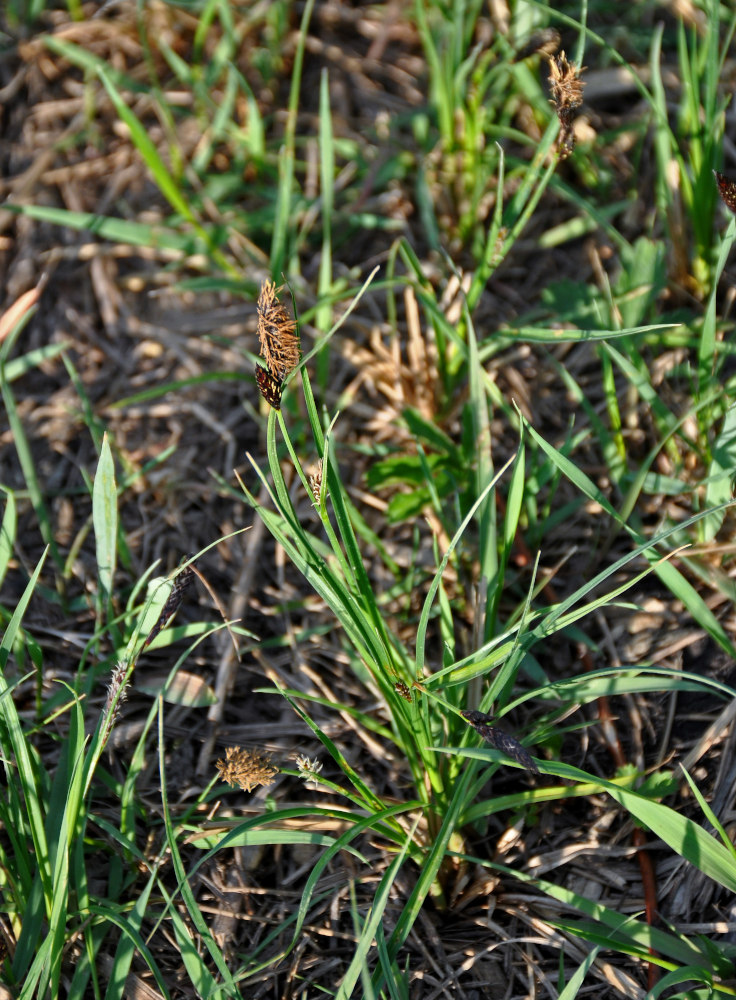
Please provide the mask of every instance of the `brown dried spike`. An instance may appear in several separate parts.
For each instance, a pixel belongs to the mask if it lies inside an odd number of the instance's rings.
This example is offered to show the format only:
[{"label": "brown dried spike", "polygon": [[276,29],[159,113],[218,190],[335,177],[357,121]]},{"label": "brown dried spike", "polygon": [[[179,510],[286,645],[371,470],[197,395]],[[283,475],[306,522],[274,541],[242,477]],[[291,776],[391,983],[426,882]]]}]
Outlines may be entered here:
[{"label": "brown dried spike", "polygon": [[580,106],[583,100],[582,91],[584,84],[579,78],[580,72],[573,63],[568,62],[565,52],[561,51],[557,56],[549,59],[550,71],[549,77],[553,101],[558,116],[562,110],[572,111]]},{"label": "brown dried spike", "polygon": [[248,792],[261,785],[265,786],[271,784],[279,770],[271,762],[270,756],[256,751],[242,750],[238,746],[226,748],[226,761],[218,760],[216,766],[222,780],[233,786],[238,786]]},{"label": "brown dried spike", "polygon": [[573,63],[569,63],[563,50],[555,57],[549,60],[550,73],[549,77],[553,103],[560,123],[560,131],[557,143],[558,153],[561,159],[567,158],[573,150],[575,141],[573,122],[573,113],[582,103],[582,89],[584,84],[579,78],[580,72]]},{"label": "brown dried spike", "polygon": [[257,305],[258,322],[257,326],[262,355],[271,374],[280,384],[287,376],[298,364],[300,359],[299,341],[295,333],[295,322],[288,314],[278,298],[281,288],[276,288],[272,281],[266,280],[262,286]]}]

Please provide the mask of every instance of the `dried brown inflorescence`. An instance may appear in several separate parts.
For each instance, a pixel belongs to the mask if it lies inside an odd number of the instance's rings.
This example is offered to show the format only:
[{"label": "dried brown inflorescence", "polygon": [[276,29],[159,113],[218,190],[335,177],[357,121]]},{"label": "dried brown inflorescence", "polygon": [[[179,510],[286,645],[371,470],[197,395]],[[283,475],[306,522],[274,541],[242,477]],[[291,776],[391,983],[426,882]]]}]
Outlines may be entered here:
[{"label": "dried brown inflorescence", "polygon": [[574,63],[568,62],[565,52],[563,51],[549,60],[550,72],[549,77],[553,102],[560,124],[560,131],[557,144],[558,153],[561,159],[568,157],[573,151],[575,140],[573,124],[574,111],[582,105],[582,89],[584,84],[579,78],[581,72]]},{"label": "dried brown inflorescence", "polygon": [[266,786],[271,784],[278,773],[278,768],[272,764],[270,755],[260,753],[256,751],[244,750],[237,746],[226,748],[226,761],[219,760],[215,763],[222,780],[233,786],[238,786],[245,791],[249,792],[259,786]]},{"label": "dried brown inflorescence", "polygon": [[282,289],[276,288],[273,282],[266,280],[262,286],[257,305],[258,323],[257,327],[262,356],[272,377],[280,384],[298,364],[300,360],[299,340],[295,333],[295,321],[289,315],[279,300],[278,296]]}]

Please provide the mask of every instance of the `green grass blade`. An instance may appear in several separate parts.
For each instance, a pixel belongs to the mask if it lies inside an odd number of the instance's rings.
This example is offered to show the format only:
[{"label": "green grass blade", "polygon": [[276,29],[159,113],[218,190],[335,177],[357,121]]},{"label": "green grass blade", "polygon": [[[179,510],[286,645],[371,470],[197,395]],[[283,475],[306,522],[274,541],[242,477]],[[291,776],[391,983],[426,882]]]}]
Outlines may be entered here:
[{"label": "green grass blade", "polygon": [[308,29],[314,5],[314,0],[307,0],[302,15],[293,66],[287,119],[283,144],[279,154],[279,181],[276,202],[276,208],[270,257],[271,275],[274,281],[278,282],[283,272],[290,269],[287,265],[287,241],[292,228],[293,203],[296,129],[306,41]]},{"label": "green grass blade", "polygon": [[696,945],[683,936],[678,936],[642,921],[631,918],[622,923],[622,915],[617,911],[595,900],[591,900],[573,891],[540,878],[531,876],[520,870],[474,858],[468,858],[469,862],[478,863],[509,876],[526,885],[533,885],[565,906],[573,907],[611,932],[611,946],[615,948],[617,938],[633,953],[640,955],[645,961],[649,956],[649,950],[668,957],[679,963],[699,965],[703,960],[703,953],[697,949]]},{"label": "green grass blade", "polygon": [[114,617],[112,603],[117,554],[118,510],[114,463],[106,433],[103,440],[94,481],[92,500],[92,510],[101,605],[99,609],[109,621]]},{"label": "green grass blade", "polygon": [[384,874],[374,895],[369,916],[364,925],[348,968],[336,994],[335,1000],[349,1000],[360,976],[367,969],[368,959],[391,896],[395,881],[417,829],[419,818],[408,833],[401,849]]},{"label": "green grass blade", "polygon": [[[696,524],[704,515],[700,514],[648,541],[630,525],[623,523],[622,527],[628,532],[653,565],[654,571],[676,598],[682,601],[694,619],[732,656],[736,656],[736,650],[724,628],[699,594],[671,562],[658,561],[652,550],[658,544],[676,532],[686,530],[686,526]],[[590,479],[565,456],[543,439],[531,426],[527,425],[529,433],[566,477],[584,494],[596,502],[616,521],[620,523],[620,517],[605,497],[595,486]],[[604,571],[606,576],[610,575],[609,571]]]},{"label": "green grass blade", "polygon": [[[332,217],[334,209],[334,185],[335,155],[330,103],[329,78],[327,70],[323,69],[320,80],[320,96],[319,119],[321,196],[322,242],[319,269],[318,290],[319,302],[315,315],[315,326],[320,333],[327,333],[332,322],[332,309],[328,300],[332,290]],[[321,351],[318,357],[317,381],[323,392],[327,385],[329,356],[327,351]]]},{"label": "green grass blade", "polygon": [[[734,484],[734,475],[736,471],[736,402],[727,409],[721,430],[712,448],[712,456],[708,474],[708,482],[705,494],[705,506],[714,508],[731,500],[733,496]],[[712,541],[723,523],[725,511],[721,509],[719,513],[707,514],[702,524],[701,533],[702,540],[707,542]]]},{"label": "green grass blade", "polygon": [[[196,900],[181,858],[171,817],[165,782],[165,733],[163,703],[160,698],[158,704],[159,726],[159,765],[164,822],[166,834],[166,840],[182,897],[195,928],[201,937],[201,941],[215,965],[222,980],[222,984],[212,995],[209,991],[209,987],[214,981],[197,948],[187,952],[185,963],[194,982],[209,984],[203,995],[217,997],[225,990],[224,996],[239,998],[241,995],[234,982],[221,950],[214,939]],[[175,912],[173,906],[169,912]]]},{"label": "green grass blade", "polygon": [[[587,974],[600,951],[600,947],[595,947],[589,953],[575,972],[559,995],[559,1000],[574,1000],[578,995]],[[622,922],[625,922],[628,918],[622,916]]]},{"label": "green grass blade", "polygon": [[86,230],[97,237],[112,242],[144,247],[160,251],[169,251],[179,255],[190,255],[205,254],[209,247],[209,241],[203,241],[194,233],[179,234],[163,227],[113,218],[93,213],[72,211],[52,206],[30,205],[14,205],[10,203],[3,206],[3,210],[75,230]]},{"label": "green grass blade", "polygon": [[[10,767],[10,761],[15,760],[18,781],[22,788],[31,835],[34,843],[36,864],[43,884],[48,914],[51,904],[52,876],[51,859],[42,807],[42,798],[38,787],[35,762],[32,758],[31,750],[12,697],[0,697],[0,715],[4,724],[2,739],[6,767]],[[0,643],[0,696],[4,695],[8,690],[5,673],[9,656],[18,637],[23,617],[33,595],[47,555],[45,551],[20,598]]]},{"label": "green grass blade", "polygon": [[426,637],[432,606],[438,590],[441,579],[450,557],[460,541],[467,527],[499,480],[514,460],[513,455],[485,486],[465,517],[452,539],[434,576],[423,605],[417,629],[416,655],[414,671],[416,679],[421,681],[423,677],[426,651]]},{"label": "green grass blade", "polygon": [[[587,773],[571,765],[561,762],[538,761],[541,772],[561,779],[598,787],[607,793],[634,817],[642,823],[667,844],[680,856],[695,866],[703,873],[732,892],[736,891],[736,867],[733,862],[733,853],[695,822],[676,810],[614,783]],[[446,752],[480,760],[498,760],[498,751],[468,747],[460,749],[441,748]],[[514,761],[503,759],[508,766],[517,766]]]},{"label": "green grass blade", "polygon": [[[437,875],[446,856],[450,842],[457,828],[459,817],[466,799],[468,788],[472,781],[474,770],[471,766],[461,772],[454,784],[452,798],[442,818],[442,822],[420,871],[419,876],[391,934],[387,949],[391,962],[395,961],[399,951],[404,944],[430,892],[437,890]],[[383,972],[380,967],[373,975],[373,988],[377,991],[383,986]]]},{"label": "green grass blade", "polygon": [[[151,892],[156,885],[156,876],[152,873],[140,892],[132,908],[123,915],[113,909],[96,904],[91,905],[90,912],[104,921],[118,928],[122,933],[116,950],[109,982],[104,1000],[117,1000],[124,995],[125,984],[133,959],[137,954],[143,959],[150,970],[163,997],[168,998],[170,994],[165,980],[140,930],[150,899]],[[139,860],[144,863],[142,856]]]},{"label": "green grass blade", "polygon": [[12,555],[17,533],[17,507],[14,493],[0,483],[0,491],[5,494],[6,500],[0,531],[0,588],[4,581]]},{"label": "green grass blade", "polygon": [[106,66],[100,65],[97,69],[97,73],[107,92],[118,115],[130,131],[132,141],[152,175],[155,182],[174,210],[190,223],[196,225],[197,220],[189,204],[183,195],[180,188],[164,163],[157,149],[144,126],[130,109],[115,86]]},{"label": "green grass blade", "polygon": [[56,564],[60,567],[62,563],[42,488],[38,477],[32,452],[22,421],[18,412],[14,396],[4,376],[3,365],[0,363],[0,388],[12,437],[41,535]]}]

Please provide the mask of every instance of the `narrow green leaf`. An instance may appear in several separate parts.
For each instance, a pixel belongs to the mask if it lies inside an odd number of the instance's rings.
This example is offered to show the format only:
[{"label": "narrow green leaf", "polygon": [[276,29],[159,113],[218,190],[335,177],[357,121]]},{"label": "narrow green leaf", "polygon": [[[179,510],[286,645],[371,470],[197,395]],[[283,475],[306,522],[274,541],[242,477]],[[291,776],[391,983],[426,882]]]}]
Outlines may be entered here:
[{"label": "narrow green leaf", "polygon": [[6,495],[6,502],[0,529],[0,588],[4,580],[15,544],[17,529],[17,510],[15,496],[11,490],[0,484],[0,490]]},{"label": "narrow green leaf", "polygon": [[9,691],[5,671],[9,656],[18,637],[23,617],[36,588],[48,551],[45,550],[17,604],[0,644],[0,710],[5,726],[9,747],[3,742],[7,761],[15,760],[18,780],[22,788],[32,838],[34,843],[35,859],[43,886],[47,917],[50,913],[52,892],[52,867],[46,833],[46,826],[36,769],[36,762],[12,697],[1,697]]},{"label": "narrow green leaf", "polygon": [[369,915],[360,935],[350,963],[336,994],[335,1000],[349,1000],[360,975],[366,970],[369,956],[386,908],[391,898],[397,876],[419,824],[418,818],[409,832],[399,853],[394,859],[384,874],[374,895]]}]

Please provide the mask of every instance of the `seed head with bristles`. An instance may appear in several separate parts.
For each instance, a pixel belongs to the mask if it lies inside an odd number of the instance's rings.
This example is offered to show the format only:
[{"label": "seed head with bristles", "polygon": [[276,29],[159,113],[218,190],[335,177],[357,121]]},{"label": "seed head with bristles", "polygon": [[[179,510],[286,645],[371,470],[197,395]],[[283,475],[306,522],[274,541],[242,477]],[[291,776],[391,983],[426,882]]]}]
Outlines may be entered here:
[{"label": "seed head with bristles", "polygon": [[310,760],[306,755],[298,754],[295,759],[299,773],[299,777],[305,781],[306,787],[318,790],[320,782],[318,776],[322,768],[321,762],[316,758]]},{"label": "seed head with bristles", "polygon": [[104,747],[118,719],[121,706],[127,697],[127,679],[129,663],[124,660],[118,662],[113,669],[107,691],[107,696],[102,715],[101,740]]}]

